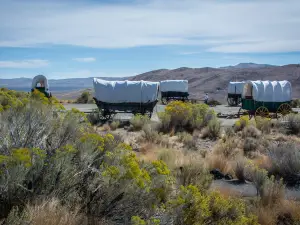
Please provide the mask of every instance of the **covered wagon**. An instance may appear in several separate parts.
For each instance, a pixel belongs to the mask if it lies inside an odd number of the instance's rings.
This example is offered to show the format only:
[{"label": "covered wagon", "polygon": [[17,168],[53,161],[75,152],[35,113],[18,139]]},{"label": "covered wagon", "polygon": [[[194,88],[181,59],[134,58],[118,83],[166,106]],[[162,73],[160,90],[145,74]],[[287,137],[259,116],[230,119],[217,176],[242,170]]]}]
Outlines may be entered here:
[{"label": "covered wagon", "polygon": [[228,87],[228,92],[227,101],[229,106],[236,106],[240,104],[241,103],[242,95],[243,90],[245,83],[244,81],[240,82],[229,82]]},{"label": "covered wagon", "polygon": [[121,113],[146,114],[151,117],[154,108],[158,100],[158,94],[159,84],[158,82],[138,81],[108,81],[100,79],[94,78],[93,82],[95,93],[94,99],[98,107],[101,112],[104,119],[109,119],[113,115],[117,113]]},{"label": "covered wagon", "polygon": [[[285,81],[247,81],[244,86],[242,96],[242,106],[240,110],[245,110],[249,114],[250,118],[253,116],[257,117],[257,116],[261,117],[270,118],[270,113],[275,114],[276,118],[284,117],[292,111],[290,104],[292,99],[292,87],[289,81],[283,80]],[[241,114],[241,112],[238,113]]]},{"label": "covered wagon", "polygon": [[32,87],[31,91],[33,92],[35,89],[43,93],[47,98],[51,97],[51,94],[49,90],[49,86],[47,78],[43,75],[38,75],[34,77],[32,81]]},{"label": "covered wagon", "polygon": [[161,99],[164,104],[167,104],[168,101],[173,100],[179,100],[183,101],[188,100],[189,93],[188,92],[188,81],[186,80],[166,80],[160,82],[160,87]]}]

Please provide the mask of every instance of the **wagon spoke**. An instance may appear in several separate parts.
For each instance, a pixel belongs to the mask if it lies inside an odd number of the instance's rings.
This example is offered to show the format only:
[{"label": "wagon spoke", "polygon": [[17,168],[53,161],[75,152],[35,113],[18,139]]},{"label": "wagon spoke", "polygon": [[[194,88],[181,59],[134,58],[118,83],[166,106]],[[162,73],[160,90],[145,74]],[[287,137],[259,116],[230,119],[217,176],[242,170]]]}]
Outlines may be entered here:
[{"label": "wagon spoke", "polygon": [[286,116],[290,113],[291,113],[292,110],[290,105],[286,103],[284,103],[280,105],[277,111],[277,119],[286,120]]}]

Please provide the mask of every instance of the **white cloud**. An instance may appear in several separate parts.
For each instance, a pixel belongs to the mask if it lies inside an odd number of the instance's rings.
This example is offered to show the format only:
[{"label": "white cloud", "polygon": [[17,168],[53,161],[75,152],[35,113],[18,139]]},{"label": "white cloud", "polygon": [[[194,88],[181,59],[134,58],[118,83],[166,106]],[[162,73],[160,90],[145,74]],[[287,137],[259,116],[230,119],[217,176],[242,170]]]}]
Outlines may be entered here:
[{"label": "white cloud", "polygon": [[33,60],[28,60],[10,61],[0,61],[0,68],[18,68],[16,69],[23,68],[36,68],[45,67],[49,65],[49,61],[45,60],[37,59],[31,59]]},{"label": "white cloud", "polygon": [[0,0],[0,46],[33,46],[49,44],[63,44],[99,48],[122,48],[155,45],[201,45],[208,51],[219,52],[281,52],[300,51],[300,15],[299,11],[300,5],[300,0],[266,0],[244,1],[231,0],[225,1],[213,0],[209,1],[199,0],[160,0],[138,1],[134,4],[115,4],[105,5],[96,3],[84,4],[61,1],[50,2],[42,1],[6,1]]},{"label": "white cloud", "polygon": [[96,59],[92,57],[88,57],[84,58],[73,58],[74,61],[81,62],[92,62],[96,61]]}]

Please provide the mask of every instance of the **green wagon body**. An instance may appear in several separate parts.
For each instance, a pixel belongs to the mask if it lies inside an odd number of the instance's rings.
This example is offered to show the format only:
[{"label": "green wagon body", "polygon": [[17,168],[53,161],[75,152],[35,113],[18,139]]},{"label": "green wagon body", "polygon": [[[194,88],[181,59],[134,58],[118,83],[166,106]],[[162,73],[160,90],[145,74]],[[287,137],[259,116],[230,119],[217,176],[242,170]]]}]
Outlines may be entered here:
[{"label": "green wagon body", "polygon": [[256,101],[252,99],[242,99],[242,109],[254,112],[260,107],[262,106],[266,107],[269,111],[269,112],[276,113],[278,109],[280,106],[281,105],[285,103],[290,104],[291,102],[292,101],[280,102],[264,102]]}]

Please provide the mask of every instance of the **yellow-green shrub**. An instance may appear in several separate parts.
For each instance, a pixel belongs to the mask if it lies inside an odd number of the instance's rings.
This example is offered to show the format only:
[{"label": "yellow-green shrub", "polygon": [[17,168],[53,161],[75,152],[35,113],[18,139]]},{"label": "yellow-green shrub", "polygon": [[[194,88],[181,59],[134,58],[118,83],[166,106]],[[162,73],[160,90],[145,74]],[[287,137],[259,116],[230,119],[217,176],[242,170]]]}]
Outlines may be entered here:
[{"label": "yellow-green shrub", "polygon": [[166,106],[164,113],[160,113],[159,116],[161,122],[162,130],[163,132],[167,132],[173,129],[176,131],[187,130],[201,129],[206,126],[207,126],[209,122],[213,119],[215,115],[214,111],[209,109],[209,107],[205,104],[193,104],[186,102],[177,101],[173,101]]},{"label": "yellow-green shrub", "polygon": [[131,118],[130,123],[131,127],[129,128],[134,131],[138,131],[142,129],[144,126],[150,122],[150,118],[146,115],[137,114],[136,116],[135,114],[135,116]]},{"label": "yellow-green shrub", "polygon": [[181,186],[181,190],[176,199],[169,202],[169,206],[177,211],[181,224],[197,225],[198,224],[221,224],[244,225],[250,225],[258,224],[256,217],[252,215],[247,213],[245,203],[241,200],[233,198],[223,198],[220,194],[216,192],[206,193],[201,192],[197,187],[190,185],[186,187]]},{"label": "yellow-green shrub", "polygon": [[243,130],[246,126],[250,125],[250,120],[248,115],[244,115],[246,116],[241,116],[237,122],[236,120],[234,127],[235,131],[239,131]]}]

